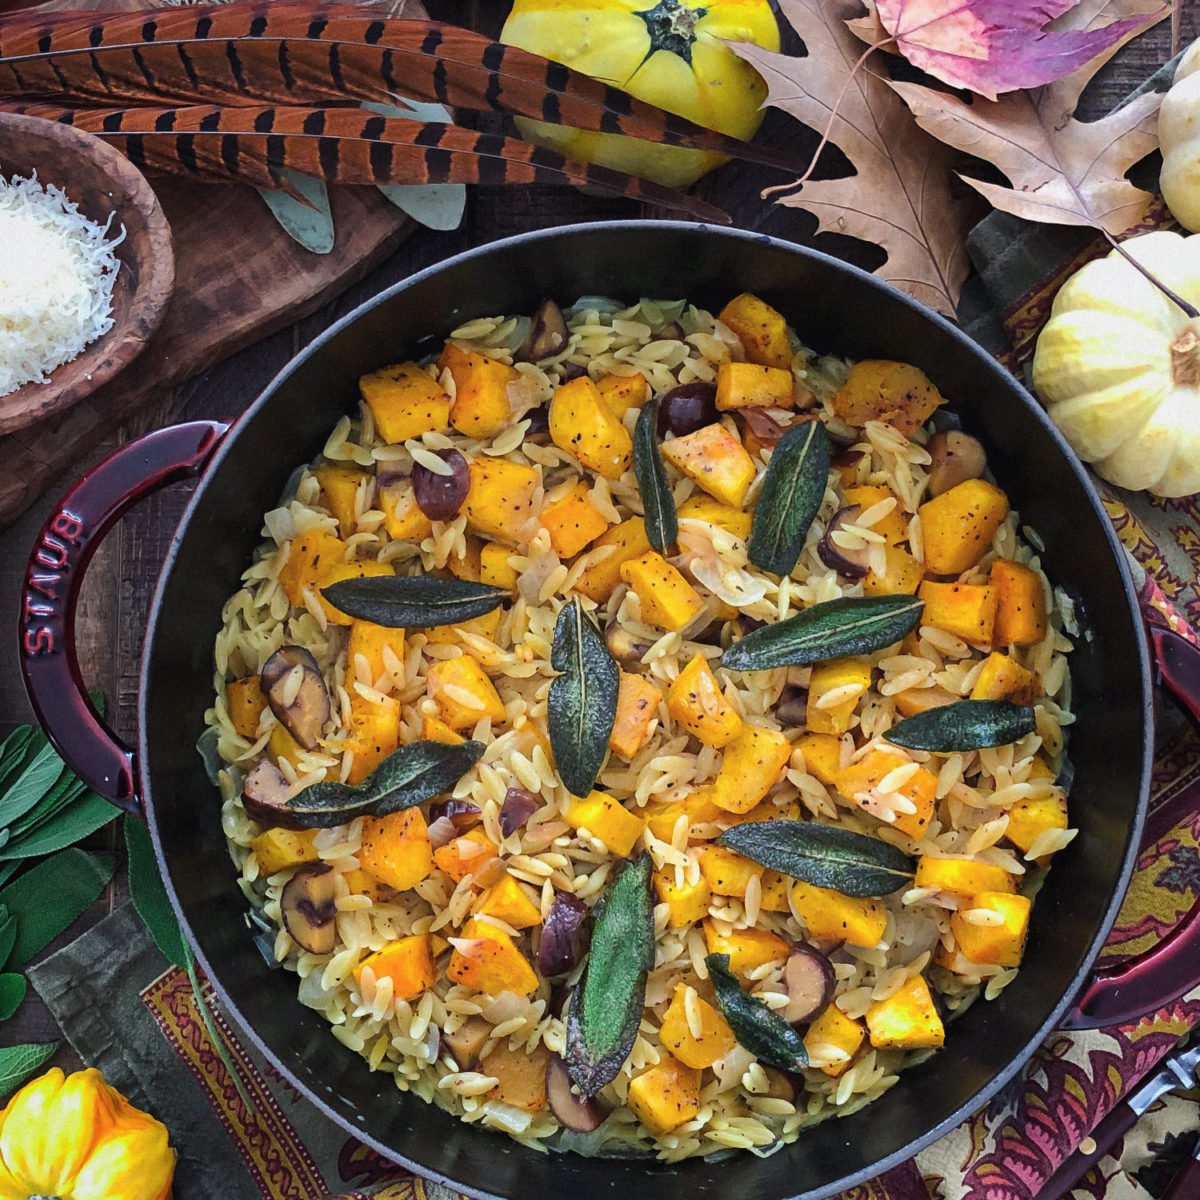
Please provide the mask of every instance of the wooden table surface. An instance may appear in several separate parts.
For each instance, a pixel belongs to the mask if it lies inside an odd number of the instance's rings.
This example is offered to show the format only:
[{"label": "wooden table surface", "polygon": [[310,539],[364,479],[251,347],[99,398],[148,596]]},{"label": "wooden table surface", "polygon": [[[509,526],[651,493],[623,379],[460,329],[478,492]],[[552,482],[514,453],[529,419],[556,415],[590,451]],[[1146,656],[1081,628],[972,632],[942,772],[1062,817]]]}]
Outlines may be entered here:
[{"label": "wooden table surface", "polygon": [[[251,347],[158,398],[116,429],[0,538],[0,676],[0,734],[33,718],[18,673],[16,629],[20,580],[34,538],[57,498],[83,469],[123,443],[153,429],[186,420],[233,417],[245,409],[288,360],[319,333],[375,293],[406,276],[468,248],[523,231],[583,221],[671,215],[625,200],[585,196],[571,188],[473,188],[462,227],[452,232],[418,231],[369,277],[309,317]],[[89,568],[78,613],[77,633],[83,677],[104,692],[115,729],[128,740],[135,739],[139,658],[156,578],[191,489],[181,486],[154,495],[131,512],[106,539]],[[816,219],[800,210],[773,206],[758,193],[781,178],[768,170],[728,165],[698,183],[696,193],[726,209],[738,225],[851,258],[870,269],[882,260],[881,251],[833,234],[813,235]],[[1170,57],[1171,25],[1165,21],[1119,53],[1090,86],[1079,111],[1085,119],[1102,114]],[[432,16],[497,35],[507,7],[492,0],[426,0]],[[54,1020],[32,990],[16,1016],[0,1026],[0,1045],[49,1041],[59,1036]],[[758,139],[800,150],[814,146],[815,136],[775,110],[768,115]],[[127,898],[124,876],[120,874],[99,902],[49,948],[64,945]],[[1180,0],[1182,45],[1200,35],[1200,2]],[[93,840],[99,845],[120,845],[118,822]],[[65,1046],[55,1061],[66,1068],[77,1061]]]}]

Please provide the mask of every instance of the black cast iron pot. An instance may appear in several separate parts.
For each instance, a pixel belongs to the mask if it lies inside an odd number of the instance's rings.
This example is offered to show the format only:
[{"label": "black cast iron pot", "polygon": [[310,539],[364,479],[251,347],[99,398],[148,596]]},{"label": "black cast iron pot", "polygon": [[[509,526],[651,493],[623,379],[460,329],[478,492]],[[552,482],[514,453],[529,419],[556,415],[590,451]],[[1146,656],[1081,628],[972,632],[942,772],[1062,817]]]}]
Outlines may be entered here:
[{"label": "black cast iron pot", "polygon": [[[120,450],[78,485],[47,524],[31,561],[21,617],[22,658],[31,697],[55,746],[93,787],[148,819],[169,889],[202,965],[222,998],[271,1062],[330,1117],[392,1159],[476,1195],[515,1198],[566,1196],[574,1200],[721,1198],[824,1198],[905,1159],[987,1101],[1065,1016],[1072,1026],[1112,1023],[1172,1000],[1193,982],[1200,923],[1193,921],[1143,963],[1103,978],[1089,974],[1132,873],[1146,803],[1151,749],[1150,676],[1146,634],[1111,526],[1081,467],[1031,397],[957,329],[879,280],[817,253],[753,234],[664,221],[570,226],[514,238],[473,250],[391,288],[332,328],[292,362],[232,429],[201,422],[160,431]],[[1077,724],[1071,730],[1072,818],[1081,835],[1056,862],[1035,908],[1029,945],[1018,979],[994,1002],[978,1004],[950,1027],[946,1049],[905,1073],[895,1088],[857,1114],[817,1126],[769,1160],[741,1154],[716,1164],[695,1160],[676,1166],[532,1152],[500,1135],[473,1128],[405,1093],[334,1039],[324,1019],[298,1002],[294,973],[268,969],[252,943],[218,815],[218,799],[195,748],[212,695],[212,649],[222,610],[258,540],[262,512],[275,505],[294,467],[317,456],[335,419],[358,405],[357,377],[411,352],[415,344],[479,315],[531,311],[546,295],[567,303],[582,295],[685,297],[711,308],[748,289],[781,309],[810,346],[854,358],[885,357],[916,363],[929,374],[968,429],[984,439],[996,478],[1044,541],[1047,574],[1076,599],[1086,633],[1071,659]],[[159,579],[142,666],[138,749],[122,747],[87,706],[73,651],[73,607],[83,569],[97,541],[123,510],[154,487],[202,472]],[[1163,675],[1183,687],[1199,678],[1188,642],[1160,628],[1152,632]]]}]

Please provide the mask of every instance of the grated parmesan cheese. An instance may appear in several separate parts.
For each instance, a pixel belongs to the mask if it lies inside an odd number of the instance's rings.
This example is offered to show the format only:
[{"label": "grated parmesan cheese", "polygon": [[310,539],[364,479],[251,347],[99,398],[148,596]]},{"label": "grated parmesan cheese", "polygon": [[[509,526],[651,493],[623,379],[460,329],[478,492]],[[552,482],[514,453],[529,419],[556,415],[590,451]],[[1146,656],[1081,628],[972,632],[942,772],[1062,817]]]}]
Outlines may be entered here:
[{"label": "grated parmesan cheese", "polygon": [[106,237],[112,216],[103,227],[83,216],[59,188],[16,176],[9,182],[0,175],[0,397],[31,381],[43,382],[52,370],[78,356],[85,347],[112,328],[111,306],[113,286],[119,265],[112,249],[124,239],[124,232],[110,240]]}]

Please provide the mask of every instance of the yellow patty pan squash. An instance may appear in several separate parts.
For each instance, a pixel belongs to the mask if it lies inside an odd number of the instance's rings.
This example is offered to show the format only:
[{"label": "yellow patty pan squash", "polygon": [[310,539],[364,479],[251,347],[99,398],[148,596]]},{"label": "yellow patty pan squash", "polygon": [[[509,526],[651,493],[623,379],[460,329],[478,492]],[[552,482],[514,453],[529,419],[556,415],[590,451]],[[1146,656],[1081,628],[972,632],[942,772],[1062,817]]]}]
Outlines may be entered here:
[{"label": "yellow patty pan squash", "polygon": [[1160,176],[1160,189],[1169,208],[1180,224],[1193,232],[1200,232],[1200,38],[1185,51],[1177,68],[1172,85],[1165,96],[1159,113],[1158,134],[1163,160]]},{"label": "yellow patty pan squash", "polygon": [[176,1152],[169,1147],[167,1130],[158,1120],[135,1108],[105,1081],[99,1070],[89,1069],[66,1076],[56,1067],[19,1090],[0,1113],[0,1200],[27,1200],[31,1197],[57,1197],[61,1200],[165,1200],[169,1195],[176,1162]]},{"label": "yellow patty pan squash", "polygon": [[[1177,498],[1200,491],[1200,319],[1192,318],[1116,251],[1084,266],[1063,285],[1054,302],[1051,317],[1039,337],[1033,362],[1033,386],[1073,449],[1105,479],[1121,487]],[[1194,307],[1200,306],[1200,236],[1160,231],[1125,240],[1121,246],[1160,282]]]},{"label": "yellow patty pan squash", "polygon": [[[751,139],[761,123],[766,87],[758,73],[724,45],[723,40],[750,42],[778,52],[779,30],[768,0],[718,0],[705,4],[684,0],[522,0],[515,0],[500,40],[558,62],[616,86],[646,101],[701,125],[741,139]],[[525,138],[571,157],[597,163],[673,187],[685,187],[725,160],[721,155],[660,145],[623,136],[517,119]]]}]

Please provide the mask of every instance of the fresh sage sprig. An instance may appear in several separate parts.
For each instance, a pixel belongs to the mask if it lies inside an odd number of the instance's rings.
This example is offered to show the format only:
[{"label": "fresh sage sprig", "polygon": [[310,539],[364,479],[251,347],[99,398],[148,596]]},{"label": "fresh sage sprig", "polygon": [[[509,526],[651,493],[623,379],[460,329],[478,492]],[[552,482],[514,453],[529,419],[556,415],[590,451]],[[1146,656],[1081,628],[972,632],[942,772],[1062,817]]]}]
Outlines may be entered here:
[{"label": "fresh sage sprig", "polygon": [[786,1020],[770,1010],[764,1002],[746,992],[729,969],[729,956],[725,954],[708,954],[705,961],[719,1008],[738,1042],[763,1062],[784,1070],[798,1071],[808,1065],[807,1051],[799,1034]]},{"label": "fresh sage sprig", "polygon": [[716,839],[718,843],[764,866],[816,886],[833,889],[845,895],[858,898],[885,896],[910,883],[915,871],[915,864],[910,857],[888,842],[843,828],[806,821],[780,819],[766,822],[748,823],[728,829]]},{"label": "fresh sage sprig", "polygon": [[772,452],[754,511],[748,553],[749,560],[760,568],[783,576],[795,567],[810,528],[824,498],[830,466],[830,442],[824,425],[818,418],[795,426],[786,431]]},{"label": "fresh sage sprig", "polygon": [[644,852],[609,883],[593,910],[594,921],[587,970],[580,984],[573,992],[568,1013],[564,1062],[571,1077],[584,1096],[593,1096],[618,1074],[633,1045],[642,1016],[647,975],[654,963],[655,949],[650,855]]},{"label": "fresh sage sprig", "polygon": [[966,699],[933,708],[897,722],[884,736],[892,743],[907,748],[943,753],[973,750],[1009,744],[1036,730],[1034,708],[1002,700],[976,700]]},{"label": "fresh sage sprig", "polygon": [[560,673],[550,684],[547,708],[548,730],[557,772],[572,795],[585,796],[591,790],[605,758],[609,738],[615,721],[620,680],[620,671],[596,625],[575,598],[561,610],[557,621],[551,655],[551,666]]},{"label": "fresh sage sprig", "polygon": [[350,617],[393,628],[426,628],[456,624],[485,614],[501,606],[511,595],[507,589],[456,578],[444,578],[428,575],[398,576],[381,575],[343,580],[321,589],[321,595],[333,606]]},{"label": "fresh sage sprig", "polygon": [[643,405],[636,422],[633,442],[634,468],[643,503],[646,534],[651,546],[661,554],[667,554],[678,536],[678,521],[676,507],[661,453],[657,433],[659,410],[659,398],[653,398]]},{"label": "fresh sage sprig", "polygon": [[764,670],[793,665],[804,665],[846,656],[867,654],[896,643],[918,625],[924,606],[924,601],[907,594],[866,597],[847,597],[815,605],[781,621],[754,630],[732,644],[723,654],[720,665],[732,670]]},{"label": "fresh sage sprig", "polygon": [[285,810],[296,823],[305,828],[323,828],[342,825],[359,816],[380,817],[417,805],[450,788],[479,760],[485,748],[483,743],[472,740],[453,745],[423,740],[404,745],[383,759],[361,783],[356,785],[327,781],[309,785],[286,803]]},{"label": "fresh sage sprig", "polygon": [[59,1046],[58,1042],[41,1044],[28,1043],[0,1048],[0,1099],[4,1099],[34,1076],[55,1054]]}]

